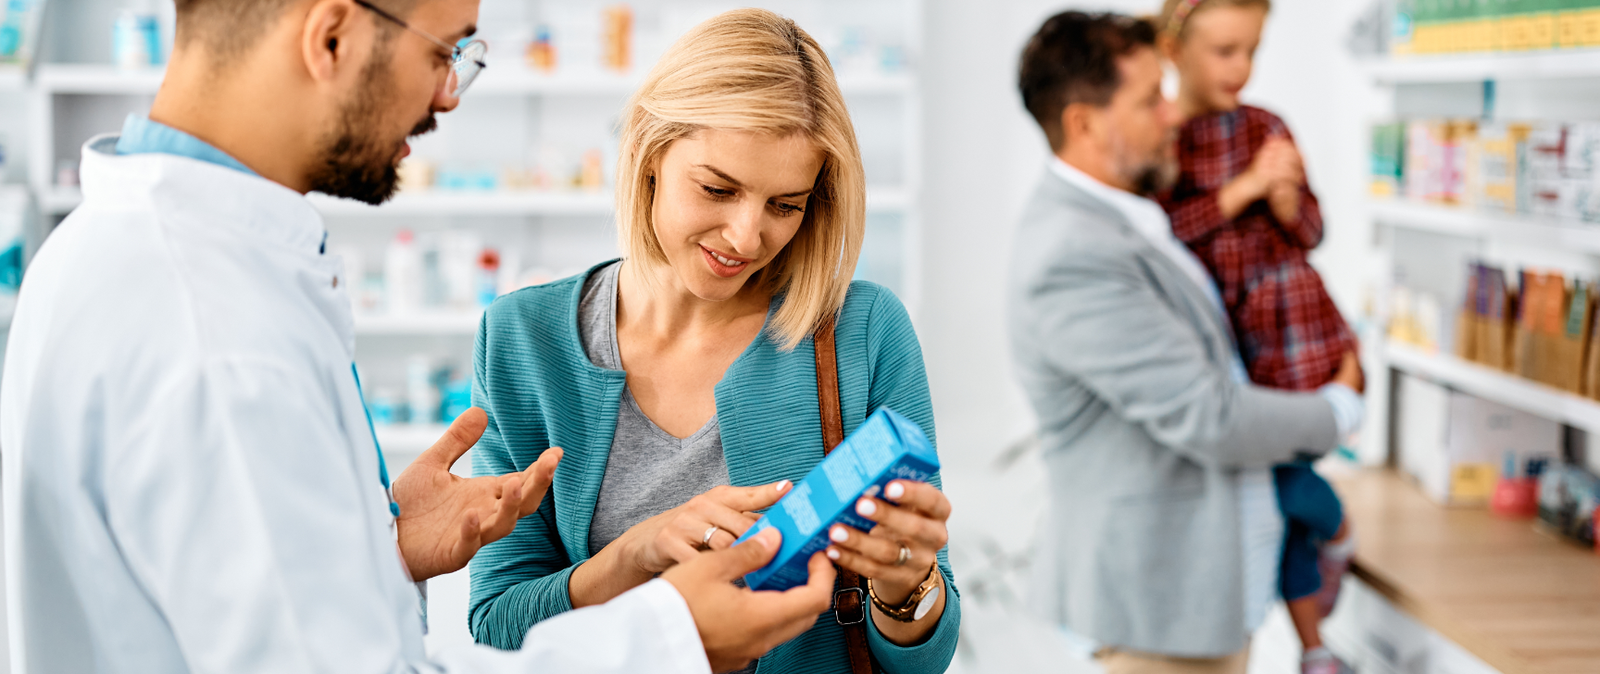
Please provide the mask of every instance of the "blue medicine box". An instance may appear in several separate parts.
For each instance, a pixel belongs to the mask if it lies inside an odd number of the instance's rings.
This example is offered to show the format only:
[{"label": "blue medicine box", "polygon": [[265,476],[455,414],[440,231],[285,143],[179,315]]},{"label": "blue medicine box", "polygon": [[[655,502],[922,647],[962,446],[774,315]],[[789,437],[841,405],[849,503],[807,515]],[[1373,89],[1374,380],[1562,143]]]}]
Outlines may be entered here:
[{"label": "blue medicine box", "polygon": [[829,545],[828,530],[838,522],[868,532],[876,524],[855,513],[855,503],[863,496],[876,497],[892,479],[927,482],[939,468],[938,456],[921,428],[905,417],[886,408],[879,408],[740,538],[740,542],[768,528],[778,528],[783,538],[780,550],[767,565],[745,576],[746,584],[754,590],[784,590],[804,584],[808,577],[808,562],[813,554]]}]

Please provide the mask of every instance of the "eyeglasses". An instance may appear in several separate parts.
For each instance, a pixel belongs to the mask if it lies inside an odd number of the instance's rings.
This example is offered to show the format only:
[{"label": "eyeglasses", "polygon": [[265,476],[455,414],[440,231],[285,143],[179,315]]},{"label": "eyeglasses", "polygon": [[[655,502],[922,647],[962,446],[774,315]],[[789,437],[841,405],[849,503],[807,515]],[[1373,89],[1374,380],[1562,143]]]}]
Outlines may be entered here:
[{"label": "eyeglasses", "polygon": [[451,53],[451,62],[449,78],[446,83],[446,89],[452,97],[459,98],[467,89],[486,66],[485,59],[488,47],[483,40],[471,40],[462,45],[452,45],[429,33],[413,27],[404,20],[372,4],[367,0],[351,0],[356,4],[426,39]]}]

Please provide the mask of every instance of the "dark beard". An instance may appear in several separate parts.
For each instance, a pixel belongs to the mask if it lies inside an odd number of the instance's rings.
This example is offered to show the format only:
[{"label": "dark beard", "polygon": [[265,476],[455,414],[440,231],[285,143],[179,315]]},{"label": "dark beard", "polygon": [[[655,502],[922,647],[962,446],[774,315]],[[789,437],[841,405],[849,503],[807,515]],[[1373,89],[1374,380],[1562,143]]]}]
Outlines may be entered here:
[{"label": "dark beard", "polygon": [[1162,162],[1147,166],[1137,173],[1132,180],[1133,192],[1140,196],[1151,198],[1170,188],[1175,184],[1177,176],[1177,165],[1170,162]]},{"label": "dark beard", "polygon": [[[310,177],[311,190],[336,197],[352,199],[372,205],[378,205],[390,199],[397,191],[399,180],[396,158],[400,150],[399,145],[385,142],[377,137],[376,128],[385,106],[379,91],[390,75],[386,54],[375,54],[363,74],[364,85],[344,107],[340,114],[338,129],[323,146],[316,168]],[[411,130],[408,137],[424,134],[435,129],[437,124],[432,112]]]}]

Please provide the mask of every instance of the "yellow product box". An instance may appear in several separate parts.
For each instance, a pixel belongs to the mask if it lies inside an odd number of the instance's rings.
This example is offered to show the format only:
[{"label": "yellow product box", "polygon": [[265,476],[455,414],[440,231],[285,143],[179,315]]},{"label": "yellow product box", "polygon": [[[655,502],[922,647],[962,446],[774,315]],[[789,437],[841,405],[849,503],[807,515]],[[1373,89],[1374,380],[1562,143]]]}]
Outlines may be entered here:
[{"label": "yellow product box", "polygon": [[1578,42],[1577,46],[1588,47],[1600,46],[1600,8],[1572,11],[1571,13],[1576,15],[1576,22],[1578,26]]},{"label": "yellow product box", "polygon": [[1442,35],[1443,27],[1435,24],[1417,26],[1414,32],[1412,43],[1413,53],[1420,54],[1431,54],[1441,52],[1444,41]]},{"label": "yellow product box", "polygon": [[1465,26],[1459,22],[1450,22],[1440,25],[1440,38],[1441,42],[1439,50],[1445,53],[1456,53],[1463,50]]},{"label": "yellow product box", "polygon": [[1557,14],[1549,12],[1531,15],[1529,19],[1529,41],[1527,49],[1536,50],[1552,49],[1556,46],[1557,26]]},{"label": "yellow product box", "polygon": [[1465,505],[1486,502],[1490,499],[1500,473],[1492,463],[1484,462],[1465,462],[1452,465],[1448,494],[1440,499],[1446,502]]},{"label": "yellow product box", "polygon": [[1583,46],[1582,36],[1581,13],[1577,11],[1565,11],[1557,14],[1556,23],[1556,44],[1558,48],[1566,49],[1579,47]]},{"label": "yellow product box", "polygon": [[1476,208],[1509,213],[1517,212],[1519,208],[1519,151],[1525,147],[1530,128],[1527,124],[1487,123],[1480,127],[1468,159],[1470,169],[1468,191],[1470,201]]},{"label": "yellow product box", "polygon": [[1491,51],[1495,49],[1493,37],[1493,28],[1491,19],[1479,19],[1468,22],[1465,40],[1465,47],[1466,51],[1479,52]]},{"label": "yellow product box", "polygon": [[1495,16],[1485,20],[1484,51],[1505,51],[1505,27],[1506,17]]},{"label": "yellow product box", "polygon": [[1509,51],[1523,51],[1536,48],[1534,34],[1536,22],[1533,15],[1519,15],[1503,18],[1502,23],[1502,49]]}]

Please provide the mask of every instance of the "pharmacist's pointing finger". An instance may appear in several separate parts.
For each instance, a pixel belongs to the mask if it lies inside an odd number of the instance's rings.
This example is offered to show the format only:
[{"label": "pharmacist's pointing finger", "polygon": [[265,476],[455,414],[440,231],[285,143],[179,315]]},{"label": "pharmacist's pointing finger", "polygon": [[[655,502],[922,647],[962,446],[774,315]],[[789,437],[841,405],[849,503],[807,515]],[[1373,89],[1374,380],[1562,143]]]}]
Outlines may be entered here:
[{"label": "pharmacist's pointing finger", "polygon": [[715,578],[730,583],[739,578],[762,567],[774,557],[781,544],[781,534],[778,530],[769,528],[741,544],[725,550],[704,554],[715,559]]},{"label": "pharmacist's pointing finger", "polygon": [[951,513],[951,504],[943,492],[927,483],[903,480],[895,480],[888,484],[883,493],[884,499],[902,507],[914,509],[934,519],[942,521],[947,520]]}]

